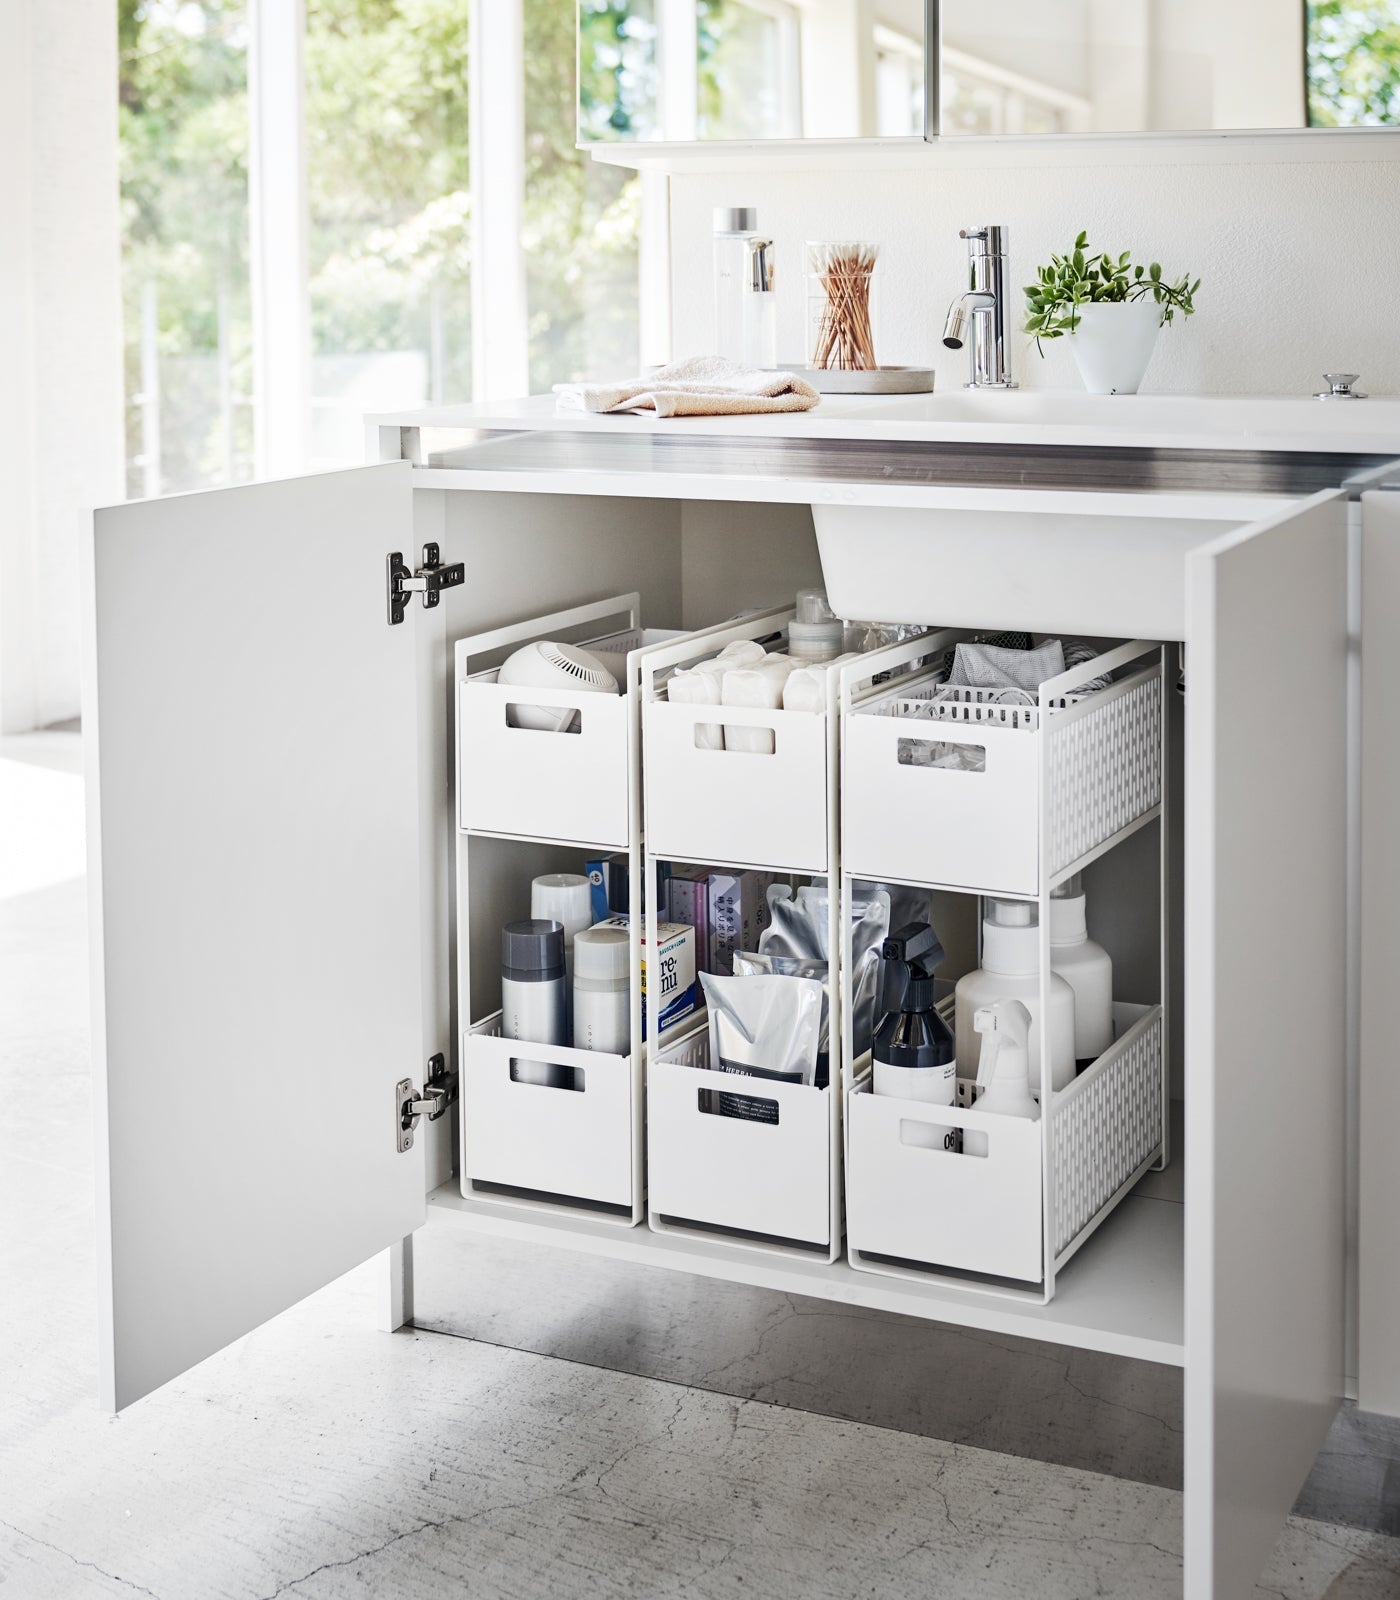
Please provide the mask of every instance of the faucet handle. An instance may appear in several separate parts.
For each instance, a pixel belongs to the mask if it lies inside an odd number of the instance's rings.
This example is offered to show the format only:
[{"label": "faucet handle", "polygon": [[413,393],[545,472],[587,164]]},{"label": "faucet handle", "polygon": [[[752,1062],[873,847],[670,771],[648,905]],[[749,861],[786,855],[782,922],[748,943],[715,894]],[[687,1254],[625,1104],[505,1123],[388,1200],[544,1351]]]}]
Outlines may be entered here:
[{"label": "faucet handle", "polygon": [[999,256],[1005,254],[1005,229],[998,225],[985,225],[979,228],[964,229],[960,230],[959,236],[968,242],[970,254],[974,256]]},{"label": "faucet handle", "polygon": [[1366,394],[1353,390],[1352,386],[1358,379],[1360,374],[1350,373],[1324,373],[1324,380],[1330,385],[1327,390],[1316,392],[1314,397],[1324,400],[1339,399],[1343,400],[1364,399]]}]

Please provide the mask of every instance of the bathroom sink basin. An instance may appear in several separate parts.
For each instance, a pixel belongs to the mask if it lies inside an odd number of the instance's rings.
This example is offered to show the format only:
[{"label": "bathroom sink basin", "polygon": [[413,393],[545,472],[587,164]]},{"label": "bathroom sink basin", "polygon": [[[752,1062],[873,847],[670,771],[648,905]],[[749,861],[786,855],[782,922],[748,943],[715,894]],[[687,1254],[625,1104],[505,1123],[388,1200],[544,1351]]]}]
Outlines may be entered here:
[{"label": "bathroom sink basin", "polygon": [[872,402],[862,413],[874,426],[897,428],[907,438],[924,430],[975,429],[985,437],[1034,437],[1044,442],[1177,447],[1189,442],[1190,447],[1394,451],[1400,454],[1400,397],[1323,402],[1309,397],[1187,396],[1164,395],[1104,396],[1054,391],[975,391],[964,390]]}]

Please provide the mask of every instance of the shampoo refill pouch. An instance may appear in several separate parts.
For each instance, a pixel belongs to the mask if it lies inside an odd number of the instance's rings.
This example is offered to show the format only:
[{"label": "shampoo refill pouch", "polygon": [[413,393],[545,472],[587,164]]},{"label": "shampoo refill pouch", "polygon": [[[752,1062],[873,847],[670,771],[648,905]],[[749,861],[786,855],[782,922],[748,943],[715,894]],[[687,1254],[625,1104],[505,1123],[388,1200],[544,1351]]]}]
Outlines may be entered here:
[{"label": "shampoo refill pouch", "polygon": [[[715,1071],[809,1085],[815,1082],[824,986],[815,978],[772,975],[727,978],[704,973],[700,976],[709,1010],[710,1066]],[[721,1115],[774,1123],[778,1122],[777,1102],[761,1097],[719,1094],[718,1110]]]},{"label": "shampoo refill pouch", "polygon": [[774,974],[815,979],[822,984],[822,1007],[816,1068],[814,1081],[817,1088],[828,1087],[830,1079],[830,1012],[829,963],[823,960],[742,951],[732,958],[735,977],[743,977]]}]

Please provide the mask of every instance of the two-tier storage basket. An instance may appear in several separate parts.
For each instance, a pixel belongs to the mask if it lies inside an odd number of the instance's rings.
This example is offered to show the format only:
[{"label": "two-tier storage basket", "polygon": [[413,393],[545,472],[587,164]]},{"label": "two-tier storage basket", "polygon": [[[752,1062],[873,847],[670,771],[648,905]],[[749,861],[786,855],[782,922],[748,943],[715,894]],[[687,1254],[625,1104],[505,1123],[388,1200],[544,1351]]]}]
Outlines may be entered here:
[{"label": "two-tier storage basket", "polygon": [[[647,654],[642,663],[646,835],[649,881],[663,861],[829,879],[827,951],[839,949],[839,666],[825,667],[822,709],[811,711],[686,704],[667,699],[668,675],[740,640],[761,640],[770,651],[781,651],[794,611],[788,609],[747,618],[707,634],[702,643],[682,640]],[[842,1245],[841,1144],[842,1083],[839,1060],[840,983],[832,981],[830,1002],[831,1082],[823,1088],[723,1073],[710,1069],[708,1033],[692,1019],[654,1051],[648,1065],[648,1219],[656,1232],[709,1231],[740,1247],[836,1259]],[[703,726],[766,730],[772,753],[716,747],[716,736],[697,734]],[[855,698],[878,692],[875,672],[851,664]],[[913,642],[903,671],[925,663],[925,654]],[[737,1098],[747,1102],[750,1116],[725,1114]]]},{"label": "two-tier storage basket", "polygon": [[[1164,759],[1164,653],[1160,644],[1138,641],[1109,650],[1043,684],[1030,705],[1003,705],[974,694],[943,692],[939,667],[894,680],[881,695],[860,695],[854,674],[842,690],[842,875],[847,895],[856,879],[880,879],[1039,902],[1042,1016],[1049,1004],[1051,891],[1162,814]],[[944,1107],[873,1093],[868,1058],[851,1064],[846,1105],[846,1220],[850,1261],[856,1268],[921,1279],[942,1273],[963,1286],[1050,1300],[1058,1272],[1147,1171],[1168,1156],[1166,1020],[1161,1004],[1114,1006],[1114,1043],[1057,1092],[1049,1039],[1042,1050],[1039,1120],[1024,1120],[978,1111],[974,1084],[959,1080],[956,1105]],[[884,657],[892,669],[909,660],[908,647],[896,647]],[[1159,939],[1159,995],[1164,992],[1166,940]],[[1157,874],[1165,872],[1165,828],[1160,826]],[[849,917],[843,916],[844,969],[849,971]],[[950,631],[938,640],[948,650],[965,635]],[[843,1054],[851,1061],[850,1025],[843,1027]]]},{"label": "two-tier storage basket", "polygon": [[[465,638],[456,645],[458,838],[458,989],[462,1019],[462,1186],[464,1196],[537,1209],[587,1209],[629,1227],[641,1219],[644,1204],[641,961],[640,673],[646,653],[683,635],[642,627],[639,595],[630,593]],[[480,840],[572,847],[571,871],[593,857],[628,853],[632,1049],[623,1055],[502,1038],[499,1010],[480,1017],[473,1005],[473,948],[479,992],[499,958],[498,917],[482,917],[482,907],[497,908],[522,891],[513,857],[493,859]],[[499,663],[515,649],[538,639],[577,644],[625,661],[621,695],[562,687],[526,688],[497,682]],[[513,706],[571,707],[578,712],[572,731],[555,733],[516,725]],[[520,1071],[522,1063],[553,1068],[548,1074]],[[473,870],[474,852],[481,852],[486,864]]]}]

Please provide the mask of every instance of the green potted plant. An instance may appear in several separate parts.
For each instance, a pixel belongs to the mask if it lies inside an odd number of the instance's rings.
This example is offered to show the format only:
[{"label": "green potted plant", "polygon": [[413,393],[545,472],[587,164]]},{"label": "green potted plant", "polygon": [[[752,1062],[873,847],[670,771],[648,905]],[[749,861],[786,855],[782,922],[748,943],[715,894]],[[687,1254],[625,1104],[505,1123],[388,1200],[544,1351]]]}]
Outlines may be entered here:
[{"label": "green potted plant", "polygon": [[1128,250],[1116,257],[1106,253],[1089,255],[1087,234],[1081,231],[1067,255],[1052,255],[1049,264],[1038,268],[1038,281],[1026,287],[1025,331],[1034,336],[1039,350],[1043,340],[1071,336],[1071,349],[1086,389],[1093,394],[1136,394],[1152,355],[1162,326],[1172,321],[1177,312],[1188,318],[1194,311],[1193,297],[1201,282],[1186,275],[1172,282],[1164,278],[1160,264],[1134,265]]}]

